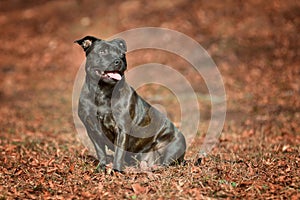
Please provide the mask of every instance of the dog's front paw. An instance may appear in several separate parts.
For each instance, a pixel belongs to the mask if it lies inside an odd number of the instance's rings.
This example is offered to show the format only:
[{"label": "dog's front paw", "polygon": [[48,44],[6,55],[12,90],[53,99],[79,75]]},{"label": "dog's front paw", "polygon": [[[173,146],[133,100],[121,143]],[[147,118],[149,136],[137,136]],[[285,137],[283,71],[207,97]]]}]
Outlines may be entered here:
[{"label": "dog's front paw", "polygon": [[99,162],[96,168],[95,167],[95,172],[102,172],[106,173],[106,165],[100,162]]},{"label": "dog's front paw", "polygon": [[108,166],[105,171],[105,174],[113,176],[117,176],[121,174],[123,174],[121,175],[125,174],[125,172],[121,170],[115,169],[112,168]]},{"label": "dog's front paw", "polygon": [[123,167],[120,165],[118,165],[114,164],[113,167],[113,171],[119,173],[124,173]]},{"label": "dog's front paw", "polygon": [[126,173],[122,170],[118,169],[113,169],[114,173],[118,173],[122,174]]}]

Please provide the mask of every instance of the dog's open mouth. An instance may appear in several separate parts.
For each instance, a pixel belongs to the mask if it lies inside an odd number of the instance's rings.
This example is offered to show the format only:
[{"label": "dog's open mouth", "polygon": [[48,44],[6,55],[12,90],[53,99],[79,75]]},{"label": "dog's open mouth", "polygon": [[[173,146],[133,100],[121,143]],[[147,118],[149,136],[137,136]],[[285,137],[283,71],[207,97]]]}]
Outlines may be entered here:
[{"label": "dog's open mouth", "polygon": [[97,70],[95,71],[98,76],[102,78],[105,78],[117,80],[121,80],[122,78],[122,77],[119,71],[103,71],[105,72]]}]

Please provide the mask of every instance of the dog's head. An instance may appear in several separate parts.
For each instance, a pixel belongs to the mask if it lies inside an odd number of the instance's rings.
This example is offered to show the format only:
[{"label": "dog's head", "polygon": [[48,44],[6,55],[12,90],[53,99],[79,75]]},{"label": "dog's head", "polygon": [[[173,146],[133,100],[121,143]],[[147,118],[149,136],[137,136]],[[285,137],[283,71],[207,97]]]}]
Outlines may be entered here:
[{"label": "dog's head", "polygon": [[116,84],[117,81],[121,80],[127,67],[126,59],[125,54],[127,50],[126,44],[123,39],[116,39],[109,41],[102,40],[92,36],[87,36],[74,42],[77,43],[82,47],[86,54],[86,74],[91,81],[99,82],[99,80],[110,84]]}]

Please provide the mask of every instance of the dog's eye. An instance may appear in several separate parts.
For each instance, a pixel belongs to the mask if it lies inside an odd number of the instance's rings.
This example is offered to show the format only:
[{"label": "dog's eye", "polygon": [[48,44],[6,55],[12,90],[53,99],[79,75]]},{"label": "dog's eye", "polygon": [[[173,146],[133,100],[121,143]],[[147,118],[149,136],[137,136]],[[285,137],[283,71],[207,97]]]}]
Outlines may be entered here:
[{"label": "dog's eye", "polygon": [[124,52],[123,54],[122,52],[120,55],[120,58],[124,58],[125,56]]}]

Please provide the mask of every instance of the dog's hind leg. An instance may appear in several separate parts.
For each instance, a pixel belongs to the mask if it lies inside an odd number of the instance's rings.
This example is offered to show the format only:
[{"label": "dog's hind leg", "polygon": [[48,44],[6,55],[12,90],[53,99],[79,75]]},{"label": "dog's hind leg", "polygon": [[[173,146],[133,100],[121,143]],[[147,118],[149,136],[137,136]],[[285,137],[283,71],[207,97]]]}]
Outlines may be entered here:
[{"label": "dog's hind leg", "polygon": [[127,141],[128,139],[126,134],[124,131],[120,131],[118,135],[117,133],[115,144],[115,150],[113,164],[113,169],[116,171],[122,172],[123,171],[124,161],[126,153],[126,149],[124,149],[128,146]]},{"label": "dog's hind leg", "polygon": [[184,161],[184,157],[186,148],[186,145],[184,136],[180,133],[178,134],[177,134],[174,140],[168,144],[166,146],[163,151],[162,155],[163,155],[162,163],[160,164],[167,166],[171,165],[175,165],[179,164]]}]

